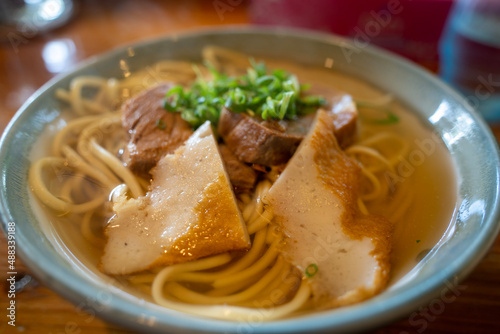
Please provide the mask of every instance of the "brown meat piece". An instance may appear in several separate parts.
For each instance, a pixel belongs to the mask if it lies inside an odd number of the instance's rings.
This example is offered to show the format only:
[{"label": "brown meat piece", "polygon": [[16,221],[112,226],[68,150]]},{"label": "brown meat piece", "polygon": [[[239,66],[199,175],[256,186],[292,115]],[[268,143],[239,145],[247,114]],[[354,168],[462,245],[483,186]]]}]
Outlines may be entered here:
[{"label": "brown meat piece", "polygon": [[236,193],[248,192],[254,187],[257,177],[257,172],[252,168],[236,158],[225,144],[219,144],[219,151],[229,177],[231,183]]},{"label": "brown meat piece", "polygon": [[302,136],[292,135],[282,131],[279,127],[274,124],[271,126],[265,122],[261,122],[243,113],[234,113],[224,107],[219,120],[218,131],[233,154],[240,160],[247,163],[271,166],[285,163],[292,155],[301,141]]},{"label": "brown meat piece", "polygon": [[[334,108],[329,112],[333,117],[333,121],[335,129],[334,131],[337,141],[342,149],[344,149],[349,146],[355,141],[357,134],[357,125],[358,113],[356,109],[348,105],[338,111],[338,108]],[[281,124],[287,129],[287,133],[303,137],[307,134],[315,117],[315,113],[306,115],[294,120],[280,121]]]},{"label": "brown meat piece", "polygon": [[[234,113],[224,107],[219,120],[218,131],[233,154],[239,159],[247,163],[266,166],[272,166],[286,163],[293,154],[302,139],[308,132],[315,115],[311,114],[301,117],[295,120],[269,121],[261,121],[241,113]],[[358,114],[350,95],[343,95],[338,99],[329,113],[333,114],[335,135],[341,148],[345,148],[352,144],[356,138]]]},{"label": "brown meat piece", "polygon": [[140,93],[123,104],[122,109],[122,122],[127,138],[129,141],[124,151],[123,160],[132,171],[136,174],[146,178],[150,177],[149,172],[165,154],[173,152],[178,147],[192,134],[191,126],[182,119],[179,113],[174,113],[168,112],[163,108],[165,94],[173,86],[168,83],[163,83]]},{"label": "brown meat piece", "polygon": [[355,140],[357,136],[357,128],[358,112],[355,104],[350,95],[345,94],[337,96],[333,100],[332,107],[330,113],[334,114],[334,131],[337,141],[342,149],[344,149],[352,144]]},{"label": "brown meat piece", "polygon": [[358,115],[356,110],[346,110],[334,114],[335,116],[334,121],[335,131],[334,129],[335,136],[340,147],[344,149],[349,146],[354,142],[356,138],[357,128],[357,121]]}]

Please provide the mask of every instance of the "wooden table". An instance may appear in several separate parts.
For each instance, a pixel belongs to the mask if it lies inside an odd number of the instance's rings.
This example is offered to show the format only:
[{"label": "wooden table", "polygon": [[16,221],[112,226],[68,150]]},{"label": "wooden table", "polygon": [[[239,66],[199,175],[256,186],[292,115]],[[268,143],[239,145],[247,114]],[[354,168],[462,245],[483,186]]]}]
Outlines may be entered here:
[{"label": "wooden table", "polygon": [[[229,2],[222,14],[214,8],[215,1],[151,1],[87,0],[80,2],[79,10],[71,22],[64,27],[36,36],[27,28],[0,45],[0,131],[2,131],[21,104],[38,88],[61,70],[66,71],[75,63],[116,46],[147,38],[204,26],[249,23],[247,5],[238,1]],[[416,310],[417,314],[413,321],[408,317],[380,329],[375,333],[500,333],[500,237],[484,259],[461,285],[460,295],[451,303],[445,304],[445,309]],[[105,322],[93,315],[84,312],[57,295],[42,284],[34,281],[16,296],[17,309],[16,328],[8,327],[5,314],[8,301],[6,280],[7,266],[7,248],[5,238],[0,236],[0,309],[0,333],[127,333],[127,330]],[[69,51],[60,58],[51,59],[43,52],[60,42],[68,46]],[[18,271],[29,275],[29,269],[18,265]],[[500,139],[500,127],[493,128],[496,137]]]}]

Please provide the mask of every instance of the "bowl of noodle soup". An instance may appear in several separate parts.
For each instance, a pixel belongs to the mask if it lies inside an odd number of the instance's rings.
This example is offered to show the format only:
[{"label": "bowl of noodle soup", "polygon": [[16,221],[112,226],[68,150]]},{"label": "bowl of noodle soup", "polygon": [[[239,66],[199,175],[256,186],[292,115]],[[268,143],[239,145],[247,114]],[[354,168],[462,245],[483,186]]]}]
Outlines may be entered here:
[{"label": "bowl of noodle soup", "polygon": [[[497,144],[486,125],[464,99],[429,73],[396,56],[372,47],[358,49],[348,40],[334,36],[300,31],[285,32],[251,28],[188,33],[124,47],[90,59],[73,71],[50,81],[29,99],[12,120],[2,137],[1,154],[2,164],[1,209],[4,233],[15,230],[16,246],[20,257],[39,279],[82,309],[128,328],[149,332],[180,331],[221,333],[310,332],[330,330],[357,331],[373,328],[407,315],[464,278],[480,260],[495,239],[499,229],[499,160]],[[291,266],[280,253],[281,231],[273,225],[275,212],[267,210],[266,196],[279,178],[272,168],[264,170],[251,191],[236,195],[237,206],[251,244],[249,250],[232,250],[195,258],[190,261],[115,274],[112,269],[103,270],[103,249],[112,236],[104,232],[113,212],[113,204],[154,195],[147,177],[136,177],[123,163],[125,141],[120,108],[125,102],[162,82],[173,82],[187,86],[197,78],[210,75],[206,60],[223,73],[246,73],[248,57],[264,62],[270,69],[283,69],[293,74],[314,93],[328,96],[333,92],[342,92],[351,96],[359,114],[354,142],[343,148],[343,154],[360,166],[360,195],[356,202],[356,212],[384,216],[392,225],[389,257],[390,271],[385,272],[380,287],[334,303],[315,303],[307,278],[327,271],[322,254],[331,255],[320,239],[308,247],[316,259],[301,266]]]}]

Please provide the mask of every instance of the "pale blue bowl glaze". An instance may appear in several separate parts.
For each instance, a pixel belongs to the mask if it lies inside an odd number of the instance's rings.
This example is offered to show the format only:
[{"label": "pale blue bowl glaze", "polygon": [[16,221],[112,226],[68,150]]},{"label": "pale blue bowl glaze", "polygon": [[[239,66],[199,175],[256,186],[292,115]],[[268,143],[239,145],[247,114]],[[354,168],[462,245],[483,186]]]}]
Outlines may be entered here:
[{"label": "pale blue bowl glaze", "polygon": [[[488,127],[476,112],[470,108],[462,97],[430,73],[399,57],[372,47],[360,47],[349,40],[330,35],[294,30],[273,30],[245,27],[234,27],[229,29],[194,32],[155,40],[121,48],[90,59],[73,71],[53,79],[36,92],[20,109],[3,134],[0,153],[1,169],[1,214],[3,231],[7,233],[7,222],[14,221],[16,225],[16,243],[18,255],[40,280],[84,310],[90,310],[102,318],[128,328],[144,332],[267,333],[357,332],[376,327],[409,315],[419,307],[428,303],[465,277],[483,257],[497,236],[500,226],[499,222],[500,164],[498,146]],[[162,308],[124,293],[103,280],[92,279],[75,270],[73,265],[52,245],[42,231],[37,216],[30,203],[27,176],[29,165],[28,154],[47,124],[59,115],[58,105],[53,96],[57,87],[67,88],[72,77],[85,74],[121,77],[120,60],[125,59],[132,71],[166,58],[185,59],[197,59],[202,47],[209,44],[227,47],[249,53],[282,58],[302,63],[323,66],[327,57],[335,60],[333,68],[371,83],[384,91],[390,92],[412,110],[440,136],[450,153],[458,175],[458,196],[461,201],[453,234],[440,248],[431,252],[422,263],[422,268],[412,279],[369,300],[354,306],[271,322],[238,323],[201,318]],[[134,50],[134,57],[129,56],[128,47]]]}]

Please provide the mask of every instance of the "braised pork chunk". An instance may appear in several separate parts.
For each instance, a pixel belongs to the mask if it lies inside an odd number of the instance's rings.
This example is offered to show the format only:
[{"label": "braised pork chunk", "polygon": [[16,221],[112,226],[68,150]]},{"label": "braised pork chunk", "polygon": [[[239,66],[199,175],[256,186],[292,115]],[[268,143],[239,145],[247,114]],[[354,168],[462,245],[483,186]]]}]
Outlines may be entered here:
[{"label": "braised pork chunk", "polygon": [[150,178],[149,172],[165,154],[173,152],[178,147],[192,134],[191,126],[182,119],[180,114],[168,112],[163,107],[166,92],[173,86],[167,82],[146,90],[129,100],[122,106],[122,122],[128,142],[124,150],[123,159],[129,168],[136,174],[145,178]]},{"label": "braised pork chunk", "polygon": [[[232,112],[225,107],[221,113],[218,127],[218,131],[229,149],[238,159],[246,163],[267,166],[274,166],[287,163],[294,153],[301,141],[309,130],[315,114],[304,115],[292,120],[270,121],[263,121],[245,114]],[[329,112],[334,126],[332,130],[340,146],[344,148],[352,144],[356,138],[358,113],[350,95],[341,95]]]}]

